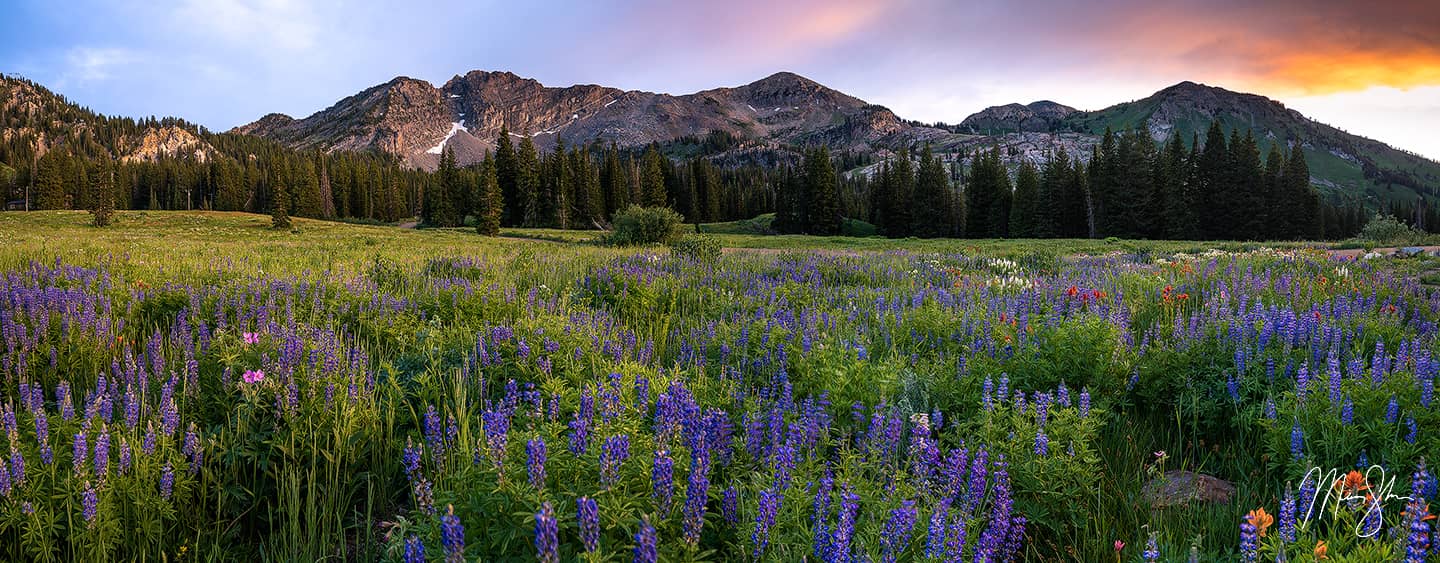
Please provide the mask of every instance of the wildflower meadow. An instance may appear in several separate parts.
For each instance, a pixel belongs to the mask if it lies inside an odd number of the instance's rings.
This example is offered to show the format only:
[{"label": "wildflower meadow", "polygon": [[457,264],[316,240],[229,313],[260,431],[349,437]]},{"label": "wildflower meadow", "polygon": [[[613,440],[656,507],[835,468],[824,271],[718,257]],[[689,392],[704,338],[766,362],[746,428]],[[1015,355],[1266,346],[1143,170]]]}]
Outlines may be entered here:
[{"label": "wildflower meadow", "polygon": [[[294,232],[269,230],[269,217],[240,214],[119,213],[115,226],[95,230],[81,212],[0,215],[0,429],[0,559],[15,561],[878,561],[1438,561],[1430,501],[1436,497],[1440,410],[1434,403],[1440,292],[1419,280],[1440,258],[1357,260],[1316,247],[1096,241],[907,243],[849,249],[827,238],[752,251],[758,241],[724,239],[725,253],[670,252],[666,247],[616,248],[551,236],[488,239],[460,229],[419,231],[297,220]],[[1156,495],[1191,474],[1233,487],[1223,499]]]}]

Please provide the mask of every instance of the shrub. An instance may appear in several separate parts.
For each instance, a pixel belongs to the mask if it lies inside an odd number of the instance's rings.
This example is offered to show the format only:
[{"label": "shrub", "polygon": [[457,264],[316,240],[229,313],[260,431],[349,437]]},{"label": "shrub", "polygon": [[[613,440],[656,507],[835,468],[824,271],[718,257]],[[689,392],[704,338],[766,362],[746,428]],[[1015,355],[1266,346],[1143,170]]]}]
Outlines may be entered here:
[{"label": "shrub", "polygon": [[700,262],[714,262],[720,257],[722,248],[720,242],[713,237],[703,235],[694,234],[681,237],[671,245],[672,254]]},{"label": "shrub", "polygon": [[616,215],[613,221],[614,229],[608,239],[609,243],[622,246],[668,244],[679,238],[682,234],[683,218],[675,211],[666,207],[643,207],[632,205]]},{"label": "shrub", "polygon": [[1403,244],[1417,240],[1422,236],[1420,232],[1392,216],[1384,214],[1376,214],[1362,229],[1357,238],[1367,242],[1379,244]]}]

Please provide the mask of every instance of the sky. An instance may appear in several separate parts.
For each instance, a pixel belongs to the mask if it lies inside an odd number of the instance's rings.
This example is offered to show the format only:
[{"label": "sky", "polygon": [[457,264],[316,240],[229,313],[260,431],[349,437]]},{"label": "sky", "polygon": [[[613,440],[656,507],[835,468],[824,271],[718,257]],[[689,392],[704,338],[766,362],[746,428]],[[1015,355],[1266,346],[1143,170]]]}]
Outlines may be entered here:
[{"label": "sky", "polygon": [[903,118],[954,123],[987,106],[1047,99],[1087,110],[1141,98],[1182,79],[1265,95],[1320,121],[1440,160],[1440,6],[1433,0],[1303,0],[1172,2],[1153,0],[729,0],[724,2],[657,0],[417,0],[409,2],[373,0],[8,0],[0,10],[0,72],[25,76],[99,112],[115,115],[181,117],[221,131],[275,112],[305,117],[367,87],[403,75],[441,84],[470,70],[508,70],[553,86],[587,83],[676,94],[743,84],[786,69],[894,111]]}]

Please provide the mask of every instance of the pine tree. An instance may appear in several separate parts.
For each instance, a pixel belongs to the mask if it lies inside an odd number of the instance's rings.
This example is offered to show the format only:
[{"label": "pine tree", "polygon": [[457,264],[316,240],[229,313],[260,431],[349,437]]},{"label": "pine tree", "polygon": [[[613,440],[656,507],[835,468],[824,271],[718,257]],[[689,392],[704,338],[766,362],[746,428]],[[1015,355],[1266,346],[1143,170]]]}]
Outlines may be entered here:
[{"label": "pine tree", "polygon": [[319,195],[321,203],[321,209],[320,216],[324,218],[332,218],[336,216],[336,209],[335,196],[333,192],[328,168],[322,154],[319,158],[320,162]]},{"label": "pine tree", "polygon": [[287,208],[289,204],[290,195],[283,181],[272,184],[271,204],[272,226],[273,229],[291,229],[291,221]]},{"label": "pine tree", "polygon": [[[1246,135],[1231,144],[1231,166],[1230,173],[1231,181],[1236,188],[1235,196],[1228,211],[1233,229],[1227,238],[1250,240],[1263,238],[1264,224],[1265,220],[1263,192],[1263,167],[1258,146],[1251,132],[1247,130]],[[1238,138],[1232,135],[1232,140]]]},{"label": "pine tree", "polygon": [[1284,183],[1283,172],[1286,165],[1286,159],[1277,145],[1272,143],[1265,159],[1263,175],[1259,183],[1261,204],[1255,211],[1264,215],[1258,238],[1269,240],[1291,238],[1296,231],[1296,217],[1287,210],[1289,202],[1286,196],[1286,187]]},{"label": "pine tree", "polygon": [[1206,135],[1206,142],[1196,158],[1196,175],[1199,204],[1198,209],[1207,218],[1203,223],[1202,234],[1207,238],[1217,239],[1224,238],[1235,229],[1235,219],[1232,209],[1236,195],[1230,180],[1229,168],[1230,154],[1224,134],[1218,121],[1212,121]]},{"label": "pine tree", "polygon": [[539,226],[540,222],[541,204],[539,195],[540,165],[538,154],[530,138],[526,137],[522,140],[515,159],[515,185],[520,204],[520,221],[522,225],[529,227]]},{"label": "pine tree", "polygon": [[502,215],[502,223],[508,226],[519,226],[523,221],[524,212],[518,182],[518,162],[507,127],[502,124],[501,130],[497,137],[496,144],[495,162],[497,181],[505,206]]},{"label": "pine tree", "polygon": [[823,145],[819,148],[808,151],[805,161],[805,183],[808,199],[807,207],[808,232],[819,235],[835,235],[840,233],[841,227],[840,205],[838,193],[838,179],[832,163],[828,149]]},{"label": "pine tree", "polygon": [[[1292,222],[1292,232],[1287,234],[1287,238],[1291,237],[1317,240],[1325,237],[1325,226],[1321,212],[1322,204],[1318,193],[1311,184],[1310,175],[1303,149],[1299,144],[1291,148],[1289,157],[1282,175],[1283,191],[1289,203],[1286,205],[1296,213]],[[1358,230],[1358,225],[1351,230]]]},{"label": "pine tree", "polygon": [[786,166],[782,170],[776,182],[775,210],[775,217],[772,223],[772,228],[777,232],[787,234],[804,232],[806,225],[805,193],[804,178],[794,172],[790,167]]},{"label": "pine tree", "polygon": [[496,169],[496,161],[487,154],[485,159],[482,163],[475,197],[475,226],[478,234],[489,236],[495,236],[499,234],[504,206],[503,200],[498,183]]},{"label": "pine tree", "polygon": [[885,212],[887,216],[886,229],[883,234],[894,239],[913,235],[916,181],[914,168],[908,150],[901,150],[891,164],[886,191],[888,197],[885,203]]},{"label": "pine tree", "polygon": [[294,215],[304,217],[318,217],[322,216],[323,206],[319,178],[313,162],[306,158],[300,166],[300,183],[294,197],[295,202]]},{"label": "pine tree", "polygon": [[1157,159],[1155,184],[1160,195],[1163,212],[1163,234],[1165,238],[1180,240],[1194,240],[1201,237],[1198,218],[1189,160],[1181,138],[1177,133],[1166,144],[1163,152]]},{"label": "pine tree", "polygon": [[111,224],[115,213],[114,194],[115,190],[113,164],[106,159],[99,162],[90,170],[91,200],[91,212],[93,216],[93,224],[97,227],[104,227]]},{"label": "pine tree", "polygon": [[604,198],[604,208],[603,217],[607,220],[620,210],[628,206],[631,200],[629,196],[631,191],[628,178],[619,158],[619,152],[613,141],[604,153],[603,169],[600,175],[601,190]]},{"label": "pine tree", "polygon": [[1039,176],[1034,166],[1028,160],[1022,162],[1018,170],[1013,199],[1009,220],[1009,236],[1016,238],[1033,238],[1037,236],[1036,229],[1039,212]]},{"label": "pine tree", "polygon": [[943,163],[935,156],[928,142],[922,150],[917,177],[915,181],[913,224],[911,231],[915,236],[926,238],[935,238],[948,236],[952,232],[953,220],[951,213],[950,191]]},{"label": "pine tree", "polygon": [[667,205],[667,191],[664,174],[664,158],[660,153],[656,144],[651,144],[647,149],[642,159],[643,169],[641,179],[641,205],[648,207],[663,207]]},{"label": "pine tree", "polygon": [[66,209],[68,205],[65,156],[56,150],[52,150],[39,158],[36,167],[34,183],[34,200],[33,209],[43,210]]}]

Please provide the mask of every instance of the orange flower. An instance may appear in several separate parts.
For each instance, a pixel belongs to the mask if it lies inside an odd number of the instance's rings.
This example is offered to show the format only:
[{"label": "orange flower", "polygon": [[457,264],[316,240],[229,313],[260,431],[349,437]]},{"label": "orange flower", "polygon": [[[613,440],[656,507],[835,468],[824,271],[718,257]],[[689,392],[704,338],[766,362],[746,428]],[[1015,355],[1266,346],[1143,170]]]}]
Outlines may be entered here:
[{"label": "orange flower", "polygon": [[1319,540],[1316,545],[1313,551],[1314,558],[1318,561],[1328,559],[1328,547],[1324,540]]},{"label": "orange flower", "polygon": [[1274,517],[1267,513],[1263,507],[1248,512],[1248,517],[1251,523],[1256,526],[1259,536],[1264,537],[1269,526],[1273,525]]},{"label": "orange flower", "polygon": [[1067,295],[1071,297],[1076,296],[1079,291],[1078,287],[1072,284],[1066,291]]},{"label": "orange flower", "polygon": [[1358,471],[1352,470],[1344,477],[1343,490],[1358,491],[1367,490],[1369,487],[1364,475]]}]

